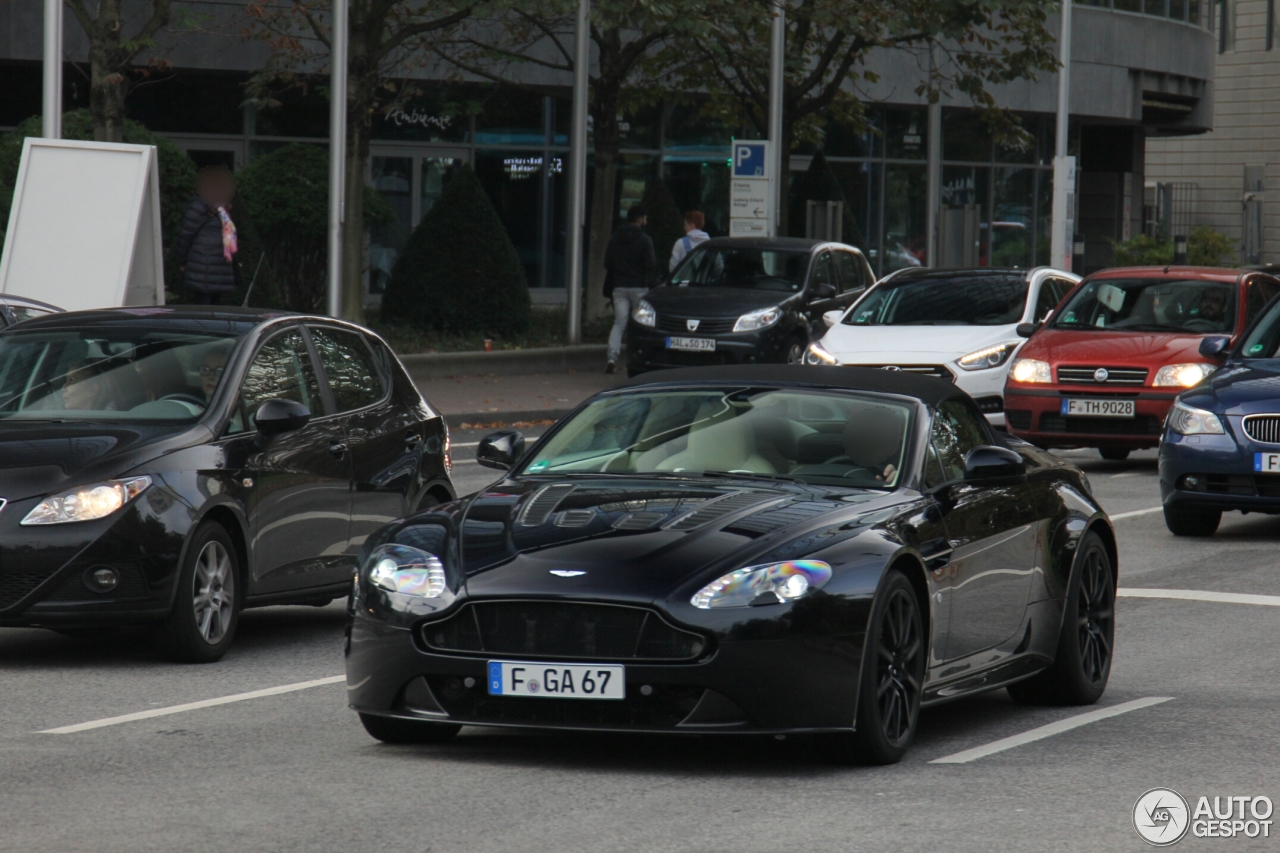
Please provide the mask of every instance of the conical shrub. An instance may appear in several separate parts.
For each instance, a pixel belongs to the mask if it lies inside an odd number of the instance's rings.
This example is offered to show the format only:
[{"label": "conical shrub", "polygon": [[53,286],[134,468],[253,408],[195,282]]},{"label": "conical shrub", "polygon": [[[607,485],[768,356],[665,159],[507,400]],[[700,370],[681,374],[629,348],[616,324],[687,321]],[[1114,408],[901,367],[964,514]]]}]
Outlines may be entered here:
[{"label": "conical shrub", "polygon": [[530,316],[530,296],[519,256],[498,214],[471,167],[465,164],[447,185],[409,239],[395,265],[383,295],[382,314],[384,321],[407,323],[422,329],[458,334],[486,333],[507,338],[527,332]]}]

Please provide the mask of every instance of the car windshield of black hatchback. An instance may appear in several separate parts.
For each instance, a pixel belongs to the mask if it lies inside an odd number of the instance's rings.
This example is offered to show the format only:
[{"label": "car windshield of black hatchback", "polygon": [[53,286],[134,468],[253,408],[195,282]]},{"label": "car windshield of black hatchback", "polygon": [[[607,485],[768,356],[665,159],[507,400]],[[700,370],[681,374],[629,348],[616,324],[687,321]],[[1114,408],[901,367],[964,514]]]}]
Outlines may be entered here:
[{"label": "car windshield of black hatchback", "polygon": [[173,422],[192,421],[202,415],[220,383],[235,337],[145,328],[98,328],[12,333],[0,336],[0,418],[11,420],[108,422],[158,421]]},{"label": "car windshield of black hatchback", "polygon": [[984,326],[1016,324],[1022,318],[1029,288],[1026,275],[971,278],[938,278],[890,280],[874,288],[842,321],[846,325],[969,325]]},{"label": "car windshield of black hatchback", "polygon": [[809,252],[739,247],[707,248],[701,247],[692,253],[671,276],[670,284],[676,286],[729,288],[794,293],[803,289],[809,262]]},{"label": "car windshield of black hatchback", "polygon": [[560,428],[524,466],[520,473],[558,475],[582,473],[670,475],[680,477],[731,476],[764,477],[867,489],[894,489],[899,485],[909,434],[910,408],[903,404],[848,392],[783,389],[706,388],[640,391],[594,399]]},{"label": "car windshield of black hatchback", "polygon": [[1079,288],[1059,313],[1052,328],[1087,331],[1100,330],[1122,330],[1144,332],[1231,333],[1235,325],[1234,284],[1220,281],[1143,279],[1135,280],[1101,279],[1087,282]]}]

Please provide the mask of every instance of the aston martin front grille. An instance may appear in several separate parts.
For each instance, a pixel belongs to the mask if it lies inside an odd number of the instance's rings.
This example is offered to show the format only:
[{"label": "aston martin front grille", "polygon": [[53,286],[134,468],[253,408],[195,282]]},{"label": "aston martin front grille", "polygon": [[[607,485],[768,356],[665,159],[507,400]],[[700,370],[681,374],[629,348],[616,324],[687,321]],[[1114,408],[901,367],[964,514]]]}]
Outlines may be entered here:
[{"label": "aston martin front grille", "polygon": [[440,651],[558,659],[611,660],[615,659],[692,660],[703,654],[709,642],[700,635],[671,626],[659,614],[646,608],[617,605],[518,600],[471,602],[450,618],[422,625],[422,639],[429,648]]},{"label": "aston martin front grille", "polygon": [[1246,416],[1243,420],[1243,427],[1246,434],[1254,441],[1267,444],[1280,444],[1280,415],[1272,414]]},{"label": "aston martin front grille", "polygon": [[[1144,385],[1149,372],[1146,368],[1092,367],[1078,367],[1061,367],[1057,368],[1058,382],[1063,383],[1093,385],[1117,385],[1140,386]],[[1099,370],[1106,370],[1105,378],[1101,380],[1096,378]]]}]

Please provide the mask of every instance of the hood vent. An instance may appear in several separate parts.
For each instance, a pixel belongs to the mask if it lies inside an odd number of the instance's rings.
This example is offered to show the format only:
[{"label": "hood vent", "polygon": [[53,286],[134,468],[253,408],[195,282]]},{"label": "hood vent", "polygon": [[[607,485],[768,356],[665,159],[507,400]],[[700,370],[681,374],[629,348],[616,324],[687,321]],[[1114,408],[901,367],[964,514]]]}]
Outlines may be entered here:
[{"label": "hood vent", "polygon": [[557,514],[556,526],[563,528],[578,528],[588,526],[596,515],[596,510],[587,508],[589,509],[575,509],[563,511]]},{"label": "hood vent", "polygon": [[812,501],[801,501],[792,504],[756,513],[739,520],[727,527],[725,531],[753,537],[765,535],[831,511],[832,505],[827,503]]},{"label": "hood vent", "polygon": [[559,504],[576,486],[565,484],[552,484],[539,489],[526,505],[520,514],[518,522],[521,526],[533,527],[540,526],[546,522]]},{"label": "hood vent", "polygon": [[726,516],[767,500],[775,500],[776,496],[757,492],[741,491],[731,493],[707,502],[697,509],[678,517],[675,521],[666,525],[667,529],[686,531],[695,529],[718,520]]},{"label": "hood vent", "polygon": [[661,512],[632,512],[618,519],[613,526],[616,530],[637,531],[650,529],[665,519],[668,514]]}]

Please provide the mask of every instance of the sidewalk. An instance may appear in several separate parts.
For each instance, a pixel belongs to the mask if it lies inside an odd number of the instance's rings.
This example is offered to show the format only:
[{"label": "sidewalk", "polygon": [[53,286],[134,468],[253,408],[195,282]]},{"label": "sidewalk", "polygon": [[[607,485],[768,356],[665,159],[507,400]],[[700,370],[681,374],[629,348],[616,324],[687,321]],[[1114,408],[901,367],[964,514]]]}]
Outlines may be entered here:
[{"label": "sidewalk", "polygon": [[625,372],[605,375],[602,363],[598,372],[569,372],[515,375],[496,375],[419,378],[416,382],[418,388],[433,408],[443,413],[451,428],[495,429],[515,423],[533,424],[555,420],[575,407],[588,396],[627,381]]}]

